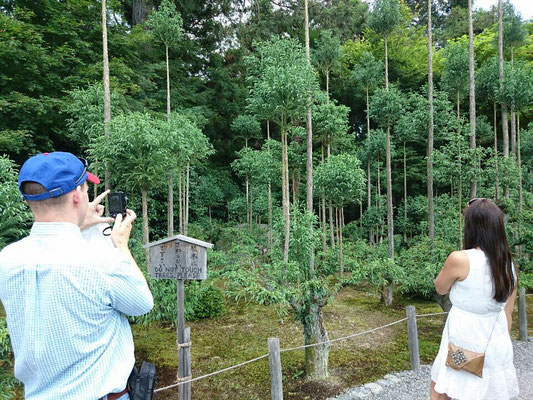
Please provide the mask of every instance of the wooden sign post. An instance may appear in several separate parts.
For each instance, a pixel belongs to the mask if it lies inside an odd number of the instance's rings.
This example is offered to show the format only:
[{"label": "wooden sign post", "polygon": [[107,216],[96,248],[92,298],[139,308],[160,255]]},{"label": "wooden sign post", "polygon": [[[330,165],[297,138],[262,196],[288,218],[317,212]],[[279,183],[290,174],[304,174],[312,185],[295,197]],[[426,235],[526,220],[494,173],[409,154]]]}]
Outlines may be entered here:
[{"label": "wooden sign post", "polygon": [[[207,278],[207,262],[206,254],[207,248],[212,248],[213,244],[205,242],[182,235],[178,235],[154,242],[144,246],[149,252],[149,272],[151,277],[155,279],[177,279],[177,336],[178,358],[178,382],[191,379],[190,329],[185,327],[184,314],[184,280],[203,280]],[[178,386],[178,395],[180,400],[191,400],[191,387],[190,383]]]}]

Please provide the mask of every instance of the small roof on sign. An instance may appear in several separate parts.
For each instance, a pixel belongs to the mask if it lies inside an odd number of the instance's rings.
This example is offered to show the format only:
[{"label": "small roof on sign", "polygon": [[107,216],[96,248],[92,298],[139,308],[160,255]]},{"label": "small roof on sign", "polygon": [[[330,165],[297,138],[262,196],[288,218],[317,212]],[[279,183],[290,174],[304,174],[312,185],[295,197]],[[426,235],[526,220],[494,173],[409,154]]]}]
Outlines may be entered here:
[{"label": "small roof on sign", "polygon": [[167,238],[154,242],[144,245],[143,244],[143,248],[148,248],[159,245],[169,242],[177,240],[192,244],[206,248],[213,248],[214,246],[213,244],[196,239],[187,236],[181,235],[177,235]]}]

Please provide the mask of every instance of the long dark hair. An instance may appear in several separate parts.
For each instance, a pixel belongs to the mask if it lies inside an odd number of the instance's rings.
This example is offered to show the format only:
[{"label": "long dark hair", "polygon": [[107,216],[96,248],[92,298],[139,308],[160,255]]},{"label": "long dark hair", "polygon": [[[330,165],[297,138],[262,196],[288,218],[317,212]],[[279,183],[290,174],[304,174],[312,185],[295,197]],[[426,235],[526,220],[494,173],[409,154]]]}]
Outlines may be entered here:
[{"label": "long dark hair", "polygon": [[515,288],[515,281],[512,271],[513,265],[505,230],[502,212],[496,204],[489,199],[475,199],[470,201],[464,211],[465,223],[464,233],[465,245],[465,249],[480,247],[486,255],[490,266],[494,283],[494,299],[499,302],[505,302]]}]

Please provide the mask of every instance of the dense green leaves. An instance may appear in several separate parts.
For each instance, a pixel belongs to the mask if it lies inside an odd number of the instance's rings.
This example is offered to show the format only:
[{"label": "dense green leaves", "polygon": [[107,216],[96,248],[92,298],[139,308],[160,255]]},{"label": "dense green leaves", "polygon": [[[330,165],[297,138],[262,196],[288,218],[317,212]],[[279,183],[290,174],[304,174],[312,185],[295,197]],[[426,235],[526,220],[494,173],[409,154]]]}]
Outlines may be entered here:
[{"label": "dense green leaves", "polygon": [[303,49],[299,43],[293,39],[276,38],[271,41],[256,43],[257,53],[247,59],[248,66],[250,73],[248,80],[251,86],[248,101],[248,109],[261,119],[273,121],[284,128],[291,122],[303,117],[309,100],[317,90],[317,79],[314,71],[307,61]]},{"label": "dense green leaves", "polygon": [[316,190],[318,191],[324,186],[326,199],[331,200],[334,205],[339,208],[356,202],[362,193],[366,181],[363,170],[360,167],[360,162],[355,156],[348,154],[332,155],[324,164],[318,167],[315,174],[316,178]]},{"label": "dense green leaves", "polygon": [[17,173],[14,162],[5,156],[0,156],[0,197],[2,200],[0,203],[0,249],[10,243],[23,237],[28,232],[29,224],[31,217],[30,213],[22,198],[17,186]]},{"label": "dense green leaves", "polygon": [[369,20],[369,26],[375,31],[385,37],[390,36],[393,31],[397,28],[401,20],[400,5],[398,0],[374,0],[372,11]]},{"label": "dense green leaves", "polygon": [[179,42],[182,32],[183,21],[174,4],[168,0],[163,0],[156,11],[151,13],[147,22],[148,27],[152,30],[154,35],[167,47],[172,48]]}]

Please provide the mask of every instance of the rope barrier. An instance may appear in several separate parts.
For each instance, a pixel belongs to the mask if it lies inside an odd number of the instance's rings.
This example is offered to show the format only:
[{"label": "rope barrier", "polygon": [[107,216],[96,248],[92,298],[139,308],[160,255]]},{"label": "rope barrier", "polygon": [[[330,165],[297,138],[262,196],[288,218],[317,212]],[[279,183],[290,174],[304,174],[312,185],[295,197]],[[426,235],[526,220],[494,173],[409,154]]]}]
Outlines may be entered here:
[{"label": "rope barrier", "polygon": [[403,319],[384,325],[380,327],[374,328],[370,330],[357,333],[343,337],[327,341],[310,344],[286,349],[281,349],[279,353],[286,352],[296,350],[305,349],[305,348],[317,346],[344,340],[355,337],[374,332],[378,330],[398,324],[407,320],[409,318],[403,318]]},{"label": "rope barrier", "polygon": [[433,316],[444,315],[448,314],[448,312],[442,312],[440,313],[434,313],[424,314],[416,315],[417,318]]},{"label": "rope barrier", "polygon": [[[332,343],[356,337],[375,332],[379,330],[399,324],[408,320],[408,318],[404,318],[385,325],[365,331],[334,339],[322,342],[290,348],[280,350],[280,353],[303,349]],[[225,372],[232,370],[253,362],[260,360],[269,356],[269,354],[263,355],[236,365],[198,377],[194,378],[154,390],[155,393],[170,389],[189,383],[203,379]],[[417,318],[449,314],[447,312],[440,313],[434,313],[417,315]]]},{"label": "rope barrier", "polygon": [[253,359],[218,371],[211,373],[182,382],[178,382],[178,383],[154,390],[154,393],[158,392],[177,387],[178,386],[193,382],[199,380],[219,374],[245,365],[259,360],[267,357],[270,355],[266,354]]}]

